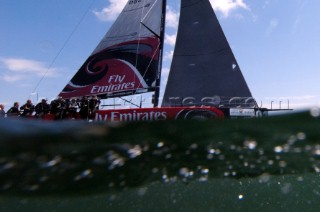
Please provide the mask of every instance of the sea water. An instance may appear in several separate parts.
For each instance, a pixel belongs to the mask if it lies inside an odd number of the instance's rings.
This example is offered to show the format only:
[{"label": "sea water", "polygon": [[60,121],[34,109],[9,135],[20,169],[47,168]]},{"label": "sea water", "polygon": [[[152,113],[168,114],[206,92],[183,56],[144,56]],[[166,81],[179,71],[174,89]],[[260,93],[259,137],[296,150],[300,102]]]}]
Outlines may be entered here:
[{"label": "sea water", "polygon": [[17,119],[0,119],[0,211],[258,211],[320,211],[320,113],[318,108],[309,111],[256,119],[200,121],[172,121],[117,123],[92,123],[72,121],[64,122],[46,122]]}]

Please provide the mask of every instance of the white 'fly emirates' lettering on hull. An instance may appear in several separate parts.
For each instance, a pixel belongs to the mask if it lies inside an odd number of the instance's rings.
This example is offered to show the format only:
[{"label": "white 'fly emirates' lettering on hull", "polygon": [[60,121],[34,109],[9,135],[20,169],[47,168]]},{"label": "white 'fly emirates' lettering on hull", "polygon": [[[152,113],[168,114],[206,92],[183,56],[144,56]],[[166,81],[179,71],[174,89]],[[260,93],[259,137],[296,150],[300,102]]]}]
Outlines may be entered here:
[{"label": "white 'fly emirates' lettering on hull", "polygon": [[173,120],[202,119],[207,119],[224,118],[224,112],[214,107],[172,107],[168,108],[162,107],[160,108],[146,108],[124,109],[99,110],[95,112],[95,121],[119,122],[142,121],[154,121],[169,120]]},{"label": "white 'fly emirates' lettering on hull", "polygon": [[114,111],[102,115],[97,113],[95,119],[97,121],[143,121],[151,121],[166,120],[167,118],[167,113],[165,112],[157,112],[153,111],[145,112],[138,112],[134,110],[131,112],[122,112]]}]

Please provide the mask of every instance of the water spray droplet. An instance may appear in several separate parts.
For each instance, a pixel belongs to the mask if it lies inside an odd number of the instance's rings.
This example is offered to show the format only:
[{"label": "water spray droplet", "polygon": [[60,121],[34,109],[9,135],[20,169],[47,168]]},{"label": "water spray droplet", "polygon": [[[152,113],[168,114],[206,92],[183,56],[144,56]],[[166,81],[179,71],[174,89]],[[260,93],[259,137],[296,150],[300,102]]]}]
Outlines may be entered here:
[{"label": "water spray droplet", "polygon": [[310,112],[311,116],[315,117],[319,117],[320,115],[320,108],[318,107],[313,107],[315,108],[311,108]]}]

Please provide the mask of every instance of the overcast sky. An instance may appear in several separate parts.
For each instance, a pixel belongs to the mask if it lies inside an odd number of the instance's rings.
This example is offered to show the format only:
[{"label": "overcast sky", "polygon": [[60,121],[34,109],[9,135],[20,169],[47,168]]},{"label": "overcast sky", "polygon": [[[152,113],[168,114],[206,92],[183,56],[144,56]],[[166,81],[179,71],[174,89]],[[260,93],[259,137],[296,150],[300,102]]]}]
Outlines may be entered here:
[{"label": "overcast sky", "polygon": [[[36,103],[36,99],[46,98],[50,100],[55,98],[93,50],[112,23],[121,11],[127,0],[52,0],[48,1],[34,0],[23,1],[19,0],[1,0],[0,5],[0,88],[1,92],[0,103],[5,104],[8,110],[15,100],[24,103],[29,97]],[[320,60],[320,27],[317,22],[320,18],[320,1],[307,0],[210,0],[251,91],[259,104],[270,107],[270,102],[273,101],[273,107],[286,107],[289,100],[292,108],[320,106],[319,72]],[[162,84],[165,81],[170,65],[178,22],[180,1],[176,0],[168,0],[166,25],[165,52]]]}]

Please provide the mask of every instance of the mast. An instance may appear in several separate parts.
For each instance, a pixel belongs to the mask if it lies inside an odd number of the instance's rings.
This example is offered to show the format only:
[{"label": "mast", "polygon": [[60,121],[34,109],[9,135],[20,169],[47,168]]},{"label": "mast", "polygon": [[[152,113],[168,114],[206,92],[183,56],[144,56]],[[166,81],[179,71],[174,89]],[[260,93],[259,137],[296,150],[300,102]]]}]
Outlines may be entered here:
[{"label": "mast", "polygon": [[161,22],[160,37],[159,56],[159,63],[158,68],[159,66],[156,76],[156,83],[155,88],[154,97],[153,101],[154,107],[158,107],[159,101],[160,91],[161,77],[162,65],[163,51],[164,41],[165,29],[166,11],[166,0],[163,0],[162,3],[162,13]]}]

